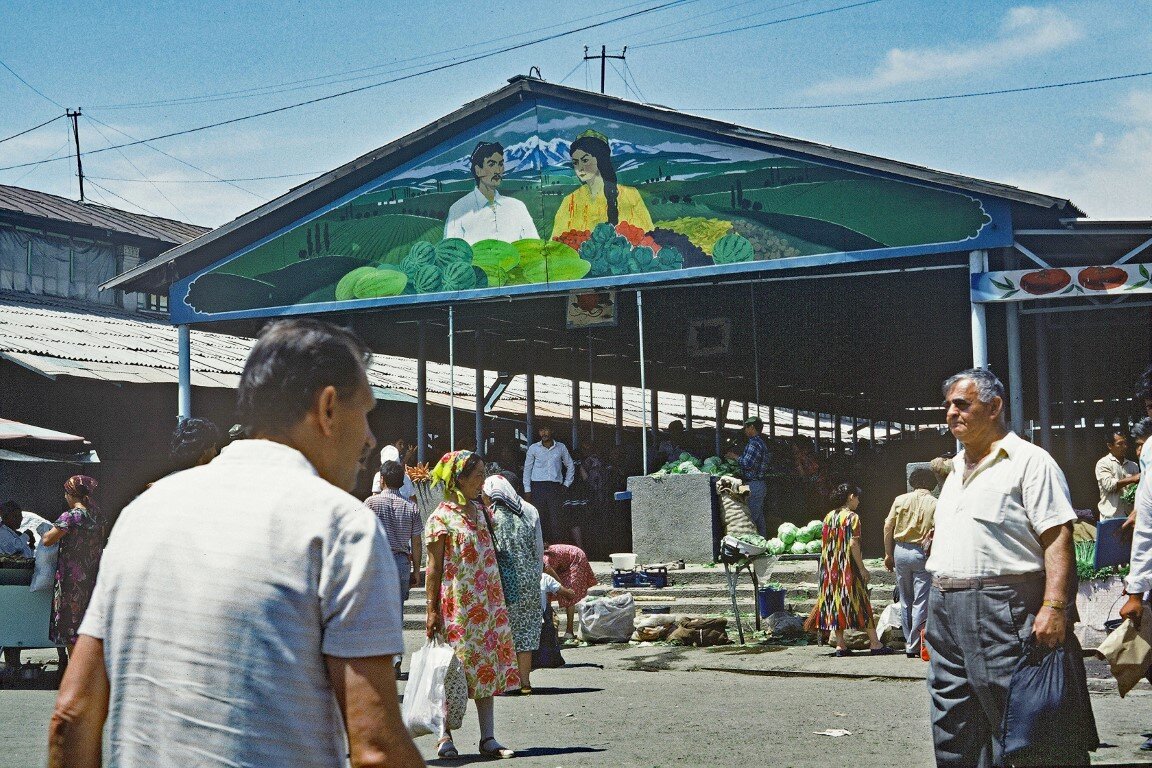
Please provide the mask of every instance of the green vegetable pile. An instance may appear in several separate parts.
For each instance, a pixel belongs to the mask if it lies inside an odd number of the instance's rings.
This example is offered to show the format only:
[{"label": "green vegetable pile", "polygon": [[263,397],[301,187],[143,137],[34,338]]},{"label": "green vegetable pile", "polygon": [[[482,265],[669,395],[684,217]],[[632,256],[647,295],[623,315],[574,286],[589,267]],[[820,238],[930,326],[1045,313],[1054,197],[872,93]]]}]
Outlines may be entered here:
[{"label": "green vegetable pile", "polygon": [[1126,564],[1121,566],[1111,566],[1095,570],[1094,560],[1096,545],[1095,541],[1083,541],[1074,543],[1077,575],[1081,581],[1092,580],[1101,580],[1113,576],[1126,576],[1129,572],[1130,566]]},{"label": "green vegetable pile", "polygon": [[709,474],[716,477],[727,476],[741,478],[740,468],[737,462],[714,456],[702,461],[684,451],[677,460],[664,465],[650,476],[657,477],[686,474]]},{"label": "green vegetable pile", "polygon": [[792,523],[785,522],[778,528],[777,537],[768,541],[769,553],[777,555],[786,554],[818,554],[821,548],[822,522],[818,520],[812,520],[805,526],[799,527]]},{"label": "green vegetable pile", "polygon": [[600,223],[593,229],[589,238],[580,245],[579,256],[591,264],[587,277],[601,277],[664,271],[683,268],[685,258],[677,248],[661,248],[654,244],[633,246],[632,242],[609,223]]},{"label": "green vegetable pile", "polygon": [[1138,489],[1138,484],[1133,483],[1126,486],[1121,493],[1121,498],[1130,503],[1134,503],[1137,487]]}]

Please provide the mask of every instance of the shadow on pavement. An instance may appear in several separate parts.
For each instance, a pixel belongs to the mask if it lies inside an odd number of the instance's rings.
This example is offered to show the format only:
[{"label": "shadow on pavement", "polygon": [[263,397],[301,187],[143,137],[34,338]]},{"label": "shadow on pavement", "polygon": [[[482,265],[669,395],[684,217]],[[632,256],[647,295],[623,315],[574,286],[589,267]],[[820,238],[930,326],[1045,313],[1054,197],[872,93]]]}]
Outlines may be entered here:
[{"label": "shadow on pavement", "polygon": [[[608,751],[602,748],[579,746],[572,747],[534,747],[523,749],[515,749],[517,758],[536,757],[548,757],[564,755],[598,753]],[[477,762],[484,763],[491,763],[493,759],[479,754],[472,754],[462,753],[458,758],[438,758],[427,760],[427,766],[451,766],[466,765]]]},{"label": "shadow on pavement", "polygon": [[524,698],[530,698],[534,696],[545,696],[571,694],[595,693],[603,691],[605,689],[590,687],[570,687],[566,688],[533,686],[532,693]]}]

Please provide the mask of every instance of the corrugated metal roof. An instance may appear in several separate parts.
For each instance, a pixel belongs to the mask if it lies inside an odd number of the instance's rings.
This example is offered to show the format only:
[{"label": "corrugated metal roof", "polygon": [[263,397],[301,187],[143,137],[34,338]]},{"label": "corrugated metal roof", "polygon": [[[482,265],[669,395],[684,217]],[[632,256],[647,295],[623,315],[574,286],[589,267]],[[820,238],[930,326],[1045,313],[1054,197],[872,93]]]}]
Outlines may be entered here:
[{"label": "corrugated metal roof", "polygon": [[0,185],[0,214],[11,212],[42,219],[48,222],[54,221],[146,238],[174,245],[183,244],[209,231],[208,228],[170,219],[134,213],[88,202],[82,203],[48,193],[12,186]]}]

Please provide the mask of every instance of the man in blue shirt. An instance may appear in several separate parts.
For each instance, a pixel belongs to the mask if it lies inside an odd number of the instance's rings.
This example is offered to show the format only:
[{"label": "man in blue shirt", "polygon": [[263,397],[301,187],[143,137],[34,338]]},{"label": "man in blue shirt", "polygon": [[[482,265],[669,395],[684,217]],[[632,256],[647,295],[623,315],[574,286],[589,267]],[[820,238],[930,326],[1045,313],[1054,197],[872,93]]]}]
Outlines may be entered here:
[{"label": "man in blue shirt", "polygon": [[766,479],[771,458],[771,454],[763,437],[763,420],[755,415],[745,420],[743,427],[743,432],[748,442],[742,454],[738,454],[734,451],[729,451],[724,455],[729,459],[736,460],[740,466],[749,489],[749,509],[751,517],[761,536],[766,536],[766,524],[764,506],[767,490]]}]

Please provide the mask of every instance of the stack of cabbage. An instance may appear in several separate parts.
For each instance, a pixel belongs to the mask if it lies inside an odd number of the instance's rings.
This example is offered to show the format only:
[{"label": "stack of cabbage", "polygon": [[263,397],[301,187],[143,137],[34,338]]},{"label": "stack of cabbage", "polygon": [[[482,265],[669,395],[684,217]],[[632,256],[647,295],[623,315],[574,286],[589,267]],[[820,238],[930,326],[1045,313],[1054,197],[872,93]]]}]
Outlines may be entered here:
[{"label": "stack of cabbage", "polygon": [[649,476],[656,477],[679,474],[693,474],[706,473],[717,477],[728,476],[741,477],[739,463],[714,456],[702,461],[684,451],[677,460],[664,465]]},{"label": "stack of cabbage", "polygon": [[768,552],[775,555],[788,554],[800,555],[805,554],[819,554],[821,546],[822,522],[818,520],[812,520],[805,526],[799,527],[792,523],[784,523],[778,528],[777,537],[768,541]]}]

